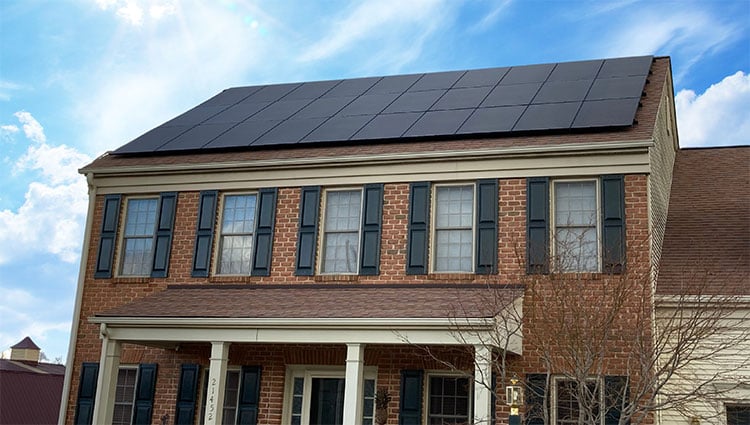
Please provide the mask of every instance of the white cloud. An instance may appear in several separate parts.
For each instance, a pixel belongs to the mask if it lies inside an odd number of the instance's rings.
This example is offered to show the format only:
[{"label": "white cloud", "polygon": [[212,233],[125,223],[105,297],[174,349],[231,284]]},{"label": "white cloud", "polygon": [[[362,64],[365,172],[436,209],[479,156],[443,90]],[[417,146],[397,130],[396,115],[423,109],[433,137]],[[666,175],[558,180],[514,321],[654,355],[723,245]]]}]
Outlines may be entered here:
[{"label": "white cloud", "polygon": [[46,136],[44,132],[43,128],[39,122],[29,113],[25,111],[19,111],[14,114],[22,124],[22,127],[26,137],[33,141],[38,143],[42,143],[46,142]]},{"label": "white cloud", "polygon": [[493,7],[488,13],[483,16],[481,20],[472,26],[469,30],[471,32],[482,32],[492,28],[496,24],[497,20],[501,17],[503,12],[509,7],[513,0],[502,0],[496,3],[493,3]]},{"label": "white cloud", "polygon": [[9,92],[15,91],[21,89],[22,87],[21,85],[4,80],[0,80],[0,100],[7,101],[11,99],[11,96]]},{"label": "white cloud", "polygon": [[116,16],[121,19],[126,23],[133,26],[139,27],[144,24],[144,18],[150,18],[157,21],[167,16],[175,14],[177,10],[177,2],[173,0],[94,0],[101,10],[105,10],[114,9]]},{"label": "white cloud", "polygon": [[133,1],[125,1],[124,5],[118,8],[116,13],[118,17],[119,17],[129,24],[136,26],[140,26],[143,22],[143,10],[137,2]]},{"label": "white cloud", "polygon": [[13,136],[19,132],[19,128],[15,125],[3,125],[1,126],[0,127],[0,138],[1,138],[5,140],[11,141],[13,140]]},{"label": "white cloud", "polygon": [[703,94],[697,94],[691,90],[681,90],[675,97],[680,143],[681,147],[696,146],[712,146],[750,144],[750,82],[750,75],[738,70],[738,72],[709,87]]}]

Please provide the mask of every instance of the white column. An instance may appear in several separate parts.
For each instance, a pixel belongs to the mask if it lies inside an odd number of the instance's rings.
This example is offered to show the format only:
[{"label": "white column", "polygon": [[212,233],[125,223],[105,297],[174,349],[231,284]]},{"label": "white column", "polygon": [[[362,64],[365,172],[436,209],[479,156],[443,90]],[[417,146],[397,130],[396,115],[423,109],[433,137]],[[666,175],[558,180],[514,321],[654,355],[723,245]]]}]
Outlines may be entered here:
[{"label": "white column", "polygon": [[474,387],[474,425],[491,424],[491,418],[493,414],[494,406],[491,406],[492,394],[491,390],[492,386],[491,380],[492,378],[492,348],[484,345],[474,345],[474,362],[475,366]]},{"label": "white column", "polygon": [[112,423],[117,379],[120,361],[121,349],[121,342],[114,340],[110,340],[107,336],[102,336],[102,350],[100,358],[99,368],[93,415],[93,423],[98,424]]},{"label": "white column", "polygon": [[212,342],[212,348],[209,367],[209,372],[206,399],[206,407],[204,420],[206,425],[220,425],[222,421],[224,394],[229,348],[230,342],[217,341],[219,342]]},{"label": "white column", "polygon": [[359,425],[361,422],[363,407],[363,391],[364,359],[364,344],[347,344],[347,356],[346,361],[345,384],[343,422],[344,425]]}]

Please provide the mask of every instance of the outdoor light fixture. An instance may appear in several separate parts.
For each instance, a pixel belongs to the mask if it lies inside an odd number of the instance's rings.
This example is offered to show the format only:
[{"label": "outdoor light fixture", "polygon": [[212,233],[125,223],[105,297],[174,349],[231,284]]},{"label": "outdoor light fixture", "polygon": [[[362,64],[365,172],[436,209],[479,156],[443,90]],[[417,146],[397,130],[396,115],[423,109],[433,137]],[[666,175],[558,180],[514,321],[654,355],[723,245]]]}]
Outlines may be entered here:
[{"label": "outdoor light fixture", "polygon": [[519,380],[515,375],[510,379],[511,385],[506,386],[506,402],[511,408],[511,415],[518,415],[518,408],[523,402],[522,391],[522,387],[518,384]]}]

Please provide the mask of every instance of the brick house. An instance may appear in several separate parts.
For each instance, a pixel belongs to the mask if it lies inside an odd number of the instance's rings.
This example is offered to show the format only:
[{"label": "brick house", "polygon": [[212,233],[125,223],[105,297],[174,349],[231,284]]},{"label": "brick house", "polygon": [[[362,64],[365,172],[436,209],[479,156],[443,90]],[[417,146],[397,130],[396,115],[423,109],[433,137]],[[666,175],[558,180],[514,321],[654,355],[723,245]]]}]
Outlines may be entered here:
[{"label": "brick house", "polygon": [[[90,198],[61,421],[67,423],[139,423],[362,424],[487,423],[507,423],[510,412],[502,388],[508,384],[493,373],[494,356],[502,351],[514,376],[532,383],[542,371],[541,360],[526,337],[540,326],[518,313],[516,327],[498,331],[496,318],[529,308],[523,279],[560,267],[589,277],[594,286],[627,269],[654,273],[660,259],[677,137],[669,57],[648,56],[464,71],[231,88],[84,167]],[[574,414],[565,399],[565,381],[559,378],[550,394],[553,418]],[[626,373],[614,360],[597,379],[610,380]],[[612,359],[629,344],[613,336]],[[527,392],[523,411],[534,409],[539,398]],[[579,240],[579,249],[566,251],[564,241]],[[488,289],[502,301],[486,303]],[[606,421],[618,420],[614,410]]]}]

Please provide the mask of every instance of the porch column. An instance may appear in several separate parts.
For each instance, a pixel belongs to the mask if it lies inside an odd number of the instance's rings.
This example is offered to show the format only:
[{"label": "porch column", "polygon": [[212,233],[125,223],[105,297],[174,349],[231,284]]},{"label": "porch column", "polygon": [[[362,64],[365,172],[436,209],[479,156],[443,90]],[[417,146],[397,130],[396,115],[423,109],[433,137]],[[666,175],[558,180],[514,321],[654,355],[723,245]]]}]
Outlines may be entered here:
[{"label": "porch column", "polygon": [[213,341],[209,366],[209,371],[204,421],[205,425],[220,425],[222,421],[224,395],[228,358],[228,354],[230,343],[222,341]]},{"label": "porch column", "polygon": [[493,415],[494,406],[491,406],[492,394],[491,387],[492,389],[492,348],[484,345],[474,345],[474,362],[475,366],[474,381],[474,424],[490,424]]},{"label": "porch column", "polygon": [[363,384],[364,344],[347,344],[347,351],[345,381],[343,425],[356,425],[360,424],[363,410]]},{"label": "porch column", "polygon": [[98,424],[112,423],[116,388],[120,361],[121,349],[121,342],[116,340],[110,340],[107,336],[102,336],[102,349],[100,359],[95,398],[93,416],[93,423]]}]

